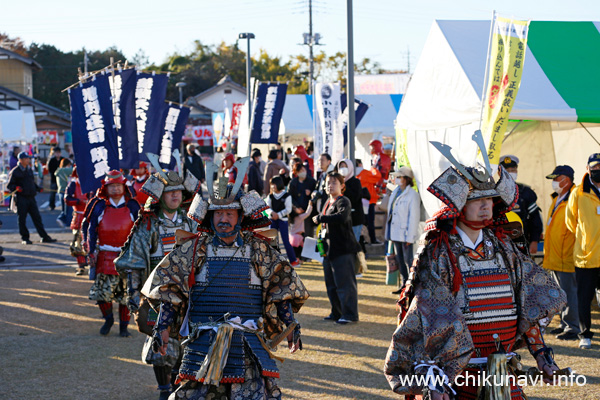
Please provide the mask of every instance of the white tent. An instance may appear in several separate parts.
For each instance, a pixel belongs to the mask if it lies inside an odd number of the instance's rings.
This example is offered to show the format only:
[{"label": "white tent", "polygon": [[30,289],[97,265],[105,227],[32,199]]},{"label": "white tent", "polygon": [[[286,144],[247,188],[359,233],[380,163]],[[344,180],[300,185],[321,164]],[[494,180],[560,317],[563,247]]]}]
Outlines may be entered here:
[{"label": "white tent", "polygon": [[[588,155],[600,151],[600,96],[600,77],[597,72],[600,62],[600,35],[597,22],[549,22],[531,21],[521,84],[510,118],[501,153],[515,155],[521,159],[518,181],[531,185],[538,195],[538,203],[545,212],[550,203],[551,185],[545,178],[557,164],[568,164],[576,170],[575,179],[577,184],[583,176]],[[435,140],[450,145],[456,158],[464,164],[474,165],[477,147],[470,137],[479,126],[481,101],[490,26],[490,21],[435,21],[401,105],[397,120],[400,138],[405,142],[407,156],[415,175],[428,215],[439,209],[440,202],[425,191],[427,187],[450,164],[428,141]]]},{"label": "white tent", "polygon": [[32,112],[26,112],[22,110],[4,110],[0,112],[0,140],[7,142],[16,141],[22,141],[31,142],[37,134],[36,128],[35,117]]},{"label": "white tent", "polygon": [[[395,137],[394,123],[402,100],[402,94],[362,95],[356,97],[370,106],[356,129],[355,157],[361,159],[367,166],[370,155],[368,143],[374,139],[380,139],[384,137]],[[282,142],[293,144],[301,144],[304,137],[312,141],[313,129],[312,95],[287,95],[279,133]]]}]

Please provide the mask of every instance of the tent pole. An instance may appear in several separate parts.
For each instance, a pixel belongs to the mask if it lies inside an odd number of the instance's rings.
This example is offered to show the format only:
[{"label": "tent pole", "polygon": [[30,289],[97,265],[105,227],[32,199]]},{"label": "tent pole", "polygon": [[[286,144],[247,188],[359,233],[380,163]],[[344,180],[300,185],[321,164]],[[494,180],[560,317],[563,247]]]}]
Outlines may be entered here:
[{"label": "tent pole", "polygon": [[511,130],[507,135],[505,135],[502,141],[503,144],[507,139],[517,128],[523,121],[524,120],[519,120],[519,121]]},{"label": "tent pole", "polygon": [[487,83],[489,71],[490,57],[491,48],[495,22],[496,18],[496,12],[494,9],[491,22],[487,53],[485,70],[484,79],[482,87],[481,98],[480,118],[479,123],[479,129],[481,129],[483,115],[486,95],[487,91]]},{"label": "tent pole", "polygon": [[599,143],[597,139],[596,141],[596,139],[591,133],[583,124],[583,123],[580,122],[579,124],[581,125],[594,141],[599,145],[600,145],[600,141]]}]

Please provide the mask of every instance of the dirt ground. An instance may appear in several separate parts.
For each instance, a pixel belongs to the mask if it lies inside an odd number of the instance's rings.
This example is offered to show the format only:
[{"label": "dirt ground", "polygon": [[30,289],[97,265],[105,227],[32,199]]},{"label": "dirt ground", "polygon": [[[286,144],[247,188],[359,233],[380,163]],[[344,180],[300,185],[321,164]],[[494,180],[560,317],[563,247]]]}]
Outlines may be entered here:
[{"label": "dirt ground", "polygon": [[[91,282],[84,277],[76,277],[71,267],[31,269],[0,269],[0,347],[3,357],[0,373],[0,399],[157,399],[158,395],[152,369],[139,360],[144,336],[132,328],[132,338],[120,338],[116,324],[108,338],[98,334],[102,322],[98,308],[86,298]],[[278,353],[287,359],[281,366],[281,385],[286,399],[400,399],[391,391],[382,373],[383,362],[396,321],[395,297],[389,293],[394,288],[384,285],[385,276],[383,260],[369,260],[370,270],[359,282],[360,322],[354,325],[340,326],[321,319],[330,312],[320,264],[305,263],[298,271],[312,295],[298,316],[303,328],[304,350],[291,356],[281,348]],[[600,399],[600,343],[595,337],[592,350],[579,350],[576,341],[562,342],[547,334],[547,343],[553,347],[560,367],[569,366],[587,378],[586,386],[526,388],[526,394],[532,399]],[[594,303],[594,322],[597,330],[600,319],[597,307]],[[534,366],[532,358],[527,354],[522,358],[527,366]]]}]

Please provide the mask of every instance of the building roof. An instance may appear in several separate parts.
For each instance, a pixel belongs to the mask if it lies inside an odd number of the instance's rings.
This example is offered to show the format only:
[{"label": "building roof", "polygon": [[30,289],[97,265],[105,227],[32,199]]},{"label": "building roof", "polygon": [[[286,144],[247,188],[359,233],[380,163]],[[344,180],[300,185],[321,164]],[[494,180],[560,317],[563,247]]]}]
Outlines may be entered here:
[{"label": "building roof", "polygon": [[217,84],[210,88],[194,96],[193,97],[197,100],[204,98],[218,90],[223,86],[228,86],[235,90],[239,91],[241,93],[246,94],[246,88],[243,86],[233,81],[230,75],[225,75]]},{"label": "building roof", "polygon": [[2,47],[0,47],[0,59],[15,59],[20,61],[26,64],[31,66],[36,69],[41,70],[42,66],[37,62],[31,58],[24,56],[12,51]]},{"label": "building roof", "polygon": [[[20,104],[25,104],[33,107],[36,117],[46,115],[53,116],[65,121],[70,121],[70,114],[64,111],[40,101],[21,94],[0,85],[0,95],[4,95],[5,100],[14,100],[19,101]],[[6,110],[11,108],[4,106]],[[4,101],[1,99],[0,103]]]}]

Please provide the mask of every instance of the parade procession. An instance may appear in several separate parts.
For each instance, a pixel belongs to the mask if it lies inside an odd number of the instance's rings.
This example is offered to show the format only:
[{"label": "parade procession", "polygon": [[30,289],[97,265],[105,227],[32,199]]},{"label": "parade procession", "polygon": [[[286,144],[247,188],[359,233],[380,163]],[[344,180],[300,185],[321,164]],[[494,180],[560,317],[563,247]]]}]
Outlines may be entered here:
[{"label": "parade procession", "polygon": [[464,1],[403,4],[396,2],[274,1],[182,2],[160,6],[110,2],[99,7],[66,0],[60,13],[46,4],[5,4],[0,15],[0,346],[4,350],[0,379],[1,399],[233,400],[320,399],[493,400],[600,399],[600,344],[594,334],[600,323],[600,24],[599,6],[589,0],[551,7],[513,2],[490,9]]}]

